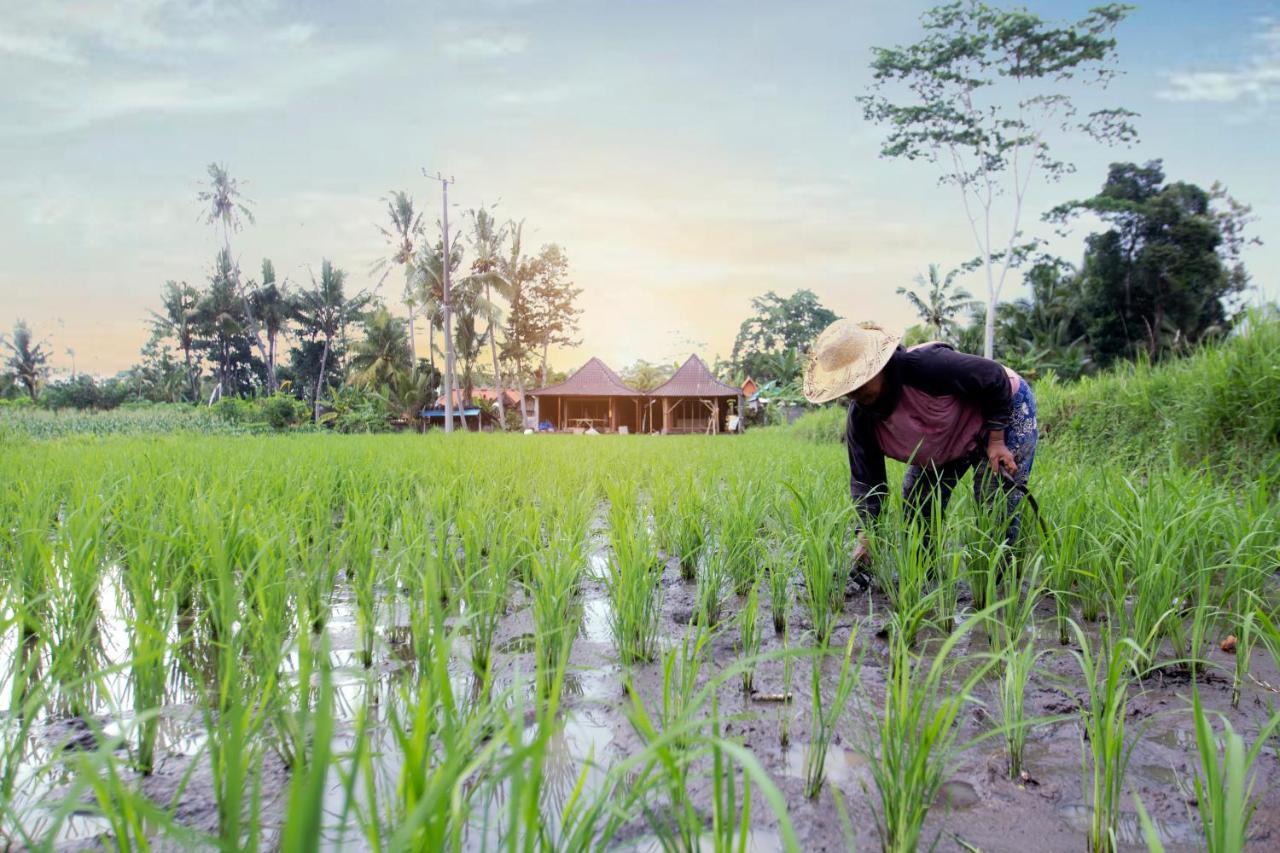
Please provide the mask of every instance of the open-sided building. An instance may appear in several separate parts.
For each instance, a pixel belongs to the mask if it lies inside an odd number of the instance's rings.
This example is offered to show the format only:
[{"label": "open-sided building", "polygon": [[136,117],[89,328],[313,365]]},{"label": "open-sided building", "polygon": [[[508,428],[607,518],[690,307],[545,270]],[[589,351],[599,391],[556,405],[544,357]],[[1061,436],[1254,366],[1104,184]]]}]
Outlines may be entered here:
[{"label": "open-sided building", "polygon": [[535,417],[538,423],[550,423],[555,430],[594,429],[600,432],[639,432],[645,395],[627,386],[615,372],[597,358],[593,357],[563,382],[529,392],[535,401]]},{"label": "open-sided building", "polygon": [[668,381],[648,393],[654,404],[652,423],[664,433],[703,433],[716,434],[739,429],[740,419],[743,408],[741,389],[719,381],[703,361],[696,355],[691,355]]}]

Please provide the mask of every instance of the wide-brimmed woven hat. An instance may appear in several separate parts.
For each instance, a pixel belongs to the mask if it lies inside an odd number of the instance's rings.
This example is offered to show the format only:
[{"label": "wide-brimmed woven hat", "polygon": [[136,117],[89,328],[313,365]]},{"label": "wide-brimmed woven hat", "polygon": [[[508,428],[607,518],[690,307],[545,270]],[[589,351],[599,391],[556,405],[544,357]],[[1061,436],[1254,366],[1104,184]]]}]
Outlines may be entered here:
[{"label": "wide-brimmed woven hat", "polygon": [[830,324],[819,336],[810,349],[805,372],[803,394],[810,403],[824,403],[849,393],[869,381],[886,365],[899,343],[901,336],[891,334],[874,323],[860,323],[842,319]]}]

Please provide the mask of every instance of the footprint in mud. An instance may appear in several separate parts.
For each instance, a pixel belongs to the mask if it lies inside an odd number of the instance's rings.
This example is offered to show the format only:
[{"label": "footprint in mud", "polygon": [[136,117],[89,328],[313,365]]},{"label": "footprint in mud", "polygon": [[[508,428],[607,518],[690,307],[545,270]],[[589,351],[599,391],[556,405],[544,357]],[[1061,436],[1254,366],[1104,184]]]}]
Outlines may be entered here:
[{"label": "footprint in mud", "polygon": [[980,802],[980,797],[973,785],[961,780],[949,780],[943,784],[935,800],[935,806],[952,811],[957,811],[971,808]]}]

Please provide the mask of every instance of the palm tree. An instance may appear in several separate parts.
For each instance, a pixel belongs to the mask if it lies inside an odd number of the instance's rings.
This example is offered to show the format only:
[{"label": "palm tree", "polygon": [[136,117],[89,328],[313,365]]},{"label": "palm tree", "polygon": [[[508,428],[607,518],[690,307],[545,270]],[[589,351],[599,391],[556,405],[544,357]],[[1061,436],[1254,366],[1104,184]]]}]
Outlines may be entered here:
[{"label": "palm tree", "polygon": [[[242,228],[241,216],[251,224],[255,222],[251,207],[252,201],[242,196],[238,181],[232,177],[224,164],[210,163],[207,168],[209,179],[208,188],[198,193],[197,199],[207,205],[206,224],[220,226],[224,240],[224,249],[230,258],[229,234]],[[234,261],[230,267],[233,289],[240,298],[245,322],[244,333],[251,337],[259,352],[259,356],[263,363],[268,363],[270,359],[261,334],[261,324],[255,314],[249,290],[241,285],[239,263]]]},{"label": "palm tree", "polygon": [[44,341],[33,342],[32,332],[24,320],[19,319],[15,324],[12,338],[0,337],[0,342],[10,353],[4,365],[11,370],[17,381],[25,387],[32,401],[36,401],[40,386],[49,373],[48,360],[49,354]]},{"label": "palm tree", "polygon": [[313,400],[313,418],[319,423],[321,395],[333,340],[344,330],[347,324],[355,320],[369,299],[368,295],[363,291],[347,299],[344,294],[345,272],[332,266],[328,259],[322,261],[321,274],[318,281],[312,275],[312,288],[301,293],[298,300],[297,317],[312,333],[322,336],[323,346],[319,370]]},{"label": "palm tree", "polygon": [[210,163],[206,169],[210,180],[208,189],[201,191],[198,195],[198,200],[208,205],[206,224],[222,226],[225,247],[229,249],[229,234],[241,230],[241,216],[252,224],[255,219],[249,206],[252,202],[241,195],[238,181],[231,177],[225,164]]},{"label": "palm tree", "polygon": [[213,395],[222,396],[233,383],[232,368],[238,338],[243,337],[244,329],[241,298],[237,295],[235,266],[232,262],[229,249],[223,248],[217,254],[208,290],[204,293],[196,308],[194,316],[196,330],[206,346],[213,351],[218,367],[218,384]]},{"label": "palm tree", "polygon": [[[418,300],[429,323],[429,347],[432,370],[436,370],[435,360],[436,348],[434,341],[435,331],[444,331],[444,315],[443,286],[444,282],[443,259],[443,239],[432,245],[424,243],[420,246],[415,263]],[[461,265],[462,251],[458,240],[450,240],[451,255],[449,264],[450,276]],[[459,300],[455,286],[451,295],[455,308]],[[450,377],[450,387],[457,387],[453,384],[456,377]]]},{"label": "palm tree", "polygon": [[623,370],[622,377],[632,388],[642,391],[650,391],[667,381],[674,372],[671,366],[657,365],[641,359]]},{"label": "palm tree", "polygon": [[[502,283],[502,294],[507,300],[509,305],[515,305],[517,300],[523,300],[524,306],[528,308],[528,292],[524,288],[525,283],[531,279],[532,266],[522,251],[522,235],[524,220],[517,222],[513,220],[508,222],[503,230],[510,241],[509,250],[498,258],[497,274]],[[517,384],[519,393],[521,422],[523,427],[527,406],[524,377],[517,368]],[[521,345],[516,349],[524,349]]]},{"label": "palm tree", "polygon": [[365,337],[355,345],[349,363],[355,373],[353,378],[359,383],[376,389],[392,381],[396,376],[409,371],[413,363],[404,321],[394,316],[384,307],[380,306],[365,317]]},{"label": "palm tree", "polygon": [[[504,386],[500,367],[496,340],[497,334],[495,321],[496,307],[492,298],[492,290],[496,288],[500,296],[510,299],[510,290],[500,270],[500,247],[506,235],[507,226],[497,227],[494,217],[483,208],[468,212],[472,225],[471,244],[476,256],[472,264],[471,277],[479,280],[483,285],[487,319],[487,326],[484,335],[489,340],[495,380],[498,416],[498,423],[505,429],[505,413],[502,393]],[[518,252],[518,235],[515,246]]]},{"label": "palm tree", "polygon": [[262,261],[262,282],[251,295],[250,300],[253,316],[261,323],[267,339],[266,360],[268,394],[274,394],[278,390],[277,369],[277,341],[281,332],[286,329],[289,319],[295,312],[294,296],[289,290],[287,282],[277,284],[274,266],[268,258]]},{"label": "palm tree", "polygon": [[932,329],[936,340],[946,340],[958,327],[955,317],[974,303],[971,293],[961,288],[953,288],[955,278],[960,271],[955,269],[942,278],[937,264],[929,264],[928,279],[918,274],[915,279],[924,296],[900,286],[895,291],[900,295],[905,295],[917,313],[922,323]]},{"label": "palm tree", "polygon": [[198,371],[192,359],[200,299],[199,291],[185,282],[178,283],[171,280],[165,283],[162,298],[163,313],[151,312],[153,326],[163,334],[174,339],[184,356],[185,372],[192,402],[199,401]]},{"label": "palm tree", "polygon": [[418,290],[414,282],[415,269],[414,260],[418,240],[423,235],[422,214],[415,211],[413,199],[404,191],[391,191],[388,197],[384,197],[391,228],[378,226],[378,230],[386,239],[392,250],[390,255],[375,262],[373,270],[382,274],[378,281],[379,287],[394,266],[403,266],[405,281],[403,301],[408,309],[409,341],[412,361],[416,364],[415,313],[419,305]]}]

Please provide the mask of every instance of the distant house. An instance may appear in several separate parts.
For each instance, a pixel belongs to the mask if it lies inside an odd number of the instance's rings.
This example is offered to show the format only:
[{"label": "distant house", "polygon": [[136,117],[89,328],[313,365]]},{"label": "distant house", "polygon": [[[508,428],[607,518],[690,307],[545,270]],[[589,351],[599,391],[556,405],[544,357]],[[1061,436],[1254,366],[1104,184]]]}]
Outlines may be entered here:
[{"label": "distant house", "polygon": [[744,398],[750,398],[758,392],[759,386],[753,378],[747,376],[741,387],[741,392]]},{"label": "distant house", "polygon": [[[493,386],[477,386],[472,389],[471,406],[464,405],[463,389],[457,388],[453,390],[454,414],[466,428],[477,430],[487,426],[492,426],[496,419],[496,410],[490,410],[491,407],[476,405],[480,403],[496,405],[498,394]],[[430,425],[443,425],[445,418],[445,396],[441,393],[431,407],[423,410],[420,415]],[[520,402],[519,393],[511,389],[503,389],[502,398],[505,411],[518,411]],[[532,401],[526,401],[526,423],[532,411]]]},{"label": "distant house", "polygon": [[548,423],[556,431],[593,429],[599,432],[636,432],[640,429],[644,394],[626,385],[617,374],[599,359],[593,357],[563,382],[528,392],[535,402],[535,418],[539,424]]},{"label": "distant house", "polygon": [[659,414],[662,433],[692,433],[701,432],[711,434],[740,430],[743,407],[743,391],[718,380],[703,361],[696,355],[691,355],[669,380],[647,394],[661,407]]},{"label": "distant house", "polygon": [[647,392],[633,389],[600,359],[593,357],[563,382],[528,392],[535,401],[535,419],[555,431],[582,431],[640,433],[718,433],[740,431],[743,400],[740,389],[718,381],[703,361],[693,354],[664,385]]}]

